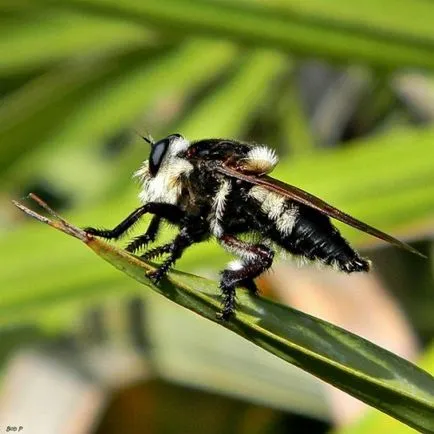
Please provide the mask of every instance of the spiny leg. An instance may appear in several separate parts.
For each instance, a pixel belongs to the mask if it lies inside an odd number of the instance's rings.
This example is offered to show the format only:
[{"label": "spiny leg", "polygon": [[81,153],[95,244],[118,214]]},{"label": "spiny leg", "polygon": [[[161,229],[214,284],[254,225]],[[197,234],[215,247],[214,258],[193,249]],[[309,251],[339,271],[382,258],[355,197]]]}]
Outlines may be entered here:
[{"label": "spiny leg", "polygon": [[239,285],[249,290],[250,293],[255,296],[259,294],[259,290],[253,278],[249,278],[242,281]]},{"label": "spiny leg", "polygon": [[153,281],[157,283],[166,275],[169,270],[182,255],[184,251],[190,244],[188,243],[178,235],[171,243],[162,247],[163,253],[169,253],[170,255],[156,270],[148,274],[148,275]]},{"label": "spiny leg", "polygon": [[108,239],[117,239],[126,233],[126,231],[132,227],[144,214],[149,213],[154,214],[171,222],[176,223],[180,221],[184,214],[176,205],[152,202],[139,207],[134,211],[114,228],[110,230],[106,229],[99,229],[91,227],[88,227],[84,229],[86,233]]},{"label": "spiny leg", "polygon": [[257,277],[269,268],[272,264],[274,256],[274,252],[268,247],[262,244],[252,244],[242,241],[231,235],[224,235],[220,240],[221,244],[229,251],[237,255],[242,258],[237,267],[228,268],[222,272],[221,276],[220,287],[223,293],[222,310],[219,315],[219,319],[226,320],[233,314],[235,306],[235,290],[236,286],[242,286],[246,287],[252,292],[256,294],[257,289],[253,279]]},{"label": "spiny leg", "polygon": [[140,257],[145,260],[150,260],[162,255],[166,253],[170,253],[171,249],[172,249],[172,245],[174,241],[171,242],[160,246],[159,246],[148,251],[141,255]]},{"label": "spiny leg", "polygon": [[142,248],[142,247],[146,247],[147,244],[154,241],[158,233],[160,226],[161,220],[162,220],[160,216],[155,215],[152,219],[146,233],[139,236],[129,243],[125,250],[133,253]]},{"label": "spiny leg", "polygon": [[143,257],[147,259],[165,253],[170,253],[169,257],[162,263],[158,269],[150,273],[148,276],[158,283],[167,273],[174,264],[182,255],[186,249],[193,244],[201,241],[204,239],[206,232],[205,227],[196,219],[193,220],[187,220],[179,233],[172,242],[156,248],[144,254]]},{"label": "spiny leg", "polygon": [[117,239],[124,235],[128,229],[129,229],[147,212],[144,206],[138,208],[134,211],[122,221],[114,228],[110,230],[108,229],[99,229],[91,227],[87,227],[84,229],[86,233],[92,235],[100,237],[107,239]]}]

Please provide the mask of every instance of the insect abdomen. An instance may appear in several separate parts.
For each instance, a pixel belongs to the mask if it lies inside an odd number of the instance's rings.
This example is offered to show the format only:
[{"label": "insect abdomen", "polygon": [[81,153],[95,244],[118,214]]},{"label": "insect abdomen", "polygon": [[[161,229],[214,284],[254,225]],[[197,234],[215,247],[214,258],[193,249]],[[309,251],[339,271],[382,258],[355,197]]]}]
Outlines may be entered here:
[{"label": "insect abdomen", "polygon": [[310,260],[318,261],[327,265],[335,266],[340,270],[348,273],[362,271],[368,271],[370,266],[369,262],[358,254],[339,233],[338,229],[333,226],[329,218],[314,210],[303,206],[299,206],[298,214],[290,234],[282,238],[279,244],[291,253],[295,255],[304,257]]}]

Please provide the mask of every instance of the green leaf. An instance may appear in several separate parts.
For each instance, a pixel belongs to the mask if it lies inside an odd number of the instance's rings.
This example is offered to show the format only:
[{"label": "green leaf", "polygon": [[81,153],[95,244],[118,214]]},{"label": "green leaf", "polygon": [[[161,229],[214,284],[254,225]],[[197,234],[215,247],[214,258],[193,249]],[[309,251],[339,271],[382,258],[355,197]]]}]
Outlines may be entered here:
[{"label": "green leaf", "polygon": [[0,63],[0,75],[19,73],[28,69],[39,67],[44,64],[75,56],[97,55],[120,52],[147,45],[155,42],[153,35],[149,29],[110,17],[86,15],[77,13],[58,11],[45,11],[41,9],[32,14],[24,15],[19,19],[3,22],[0,28],[0,51],[2,55]]},{"label": "green leaf", "polygon": [[293,74],[290,82],[286,89],[282,90],[276,111],[279,118],[280,136],[284,144],[291,150],[292,156],[299,157],[313,152],[315,147],[315,142],[303,104],[303,102],[297,86],[295,74]]},{"label": "green leaf", "polygon": [[[351,333],[324,321],[290,308],[260,297],[254,297],[239,289],[236,316],[229,321],[220,324],[279,357],[309,372],[411,426],[425,432],[434,432],[434,378],[407,361]],[[113,247],[92,237],[59,217],[40,200],[32,197],[56,218],[51,220],[36,213],[16,202],[17,206],[29,215],[82,241],[103,259],[129,276],[171,300],[216,323],[216,314],[220,308],[220,291],[216,283],[199,277],[179,272],[173,272],[157,287],[146,277],[146,273],[153,270],[153,266],[122,250]]]},{"label": "green leaf", "polygon": [[405,66],[433,68],[434,31],[429,18],[434,15],[434,3],[420,0],[400,0],[398,9],[394,0],[385,1],[386,6],[379,6],[370,1],[368,7],[360,6],[363,13],[363,19],[359,20],[358,9],[360,3],[343,6],[346,15],[340,15],[341,0],[328,12],[329,2],[318,0],[314,3],[291,0],[282,5],[279,1],[279,7],[250,2],[236,2],[189,0],[126,0],[122,2],[115,0],[40,0],[42,4],[77,7],[81,10],[99,14],[115,15],[147,26],[154,25],[160,30],[176,32],[180,35],[191,34],[213,36],[264,46],[271,46],[302,55],[325,57],[345,62],[363,62],[394,67]]},{"label": "green leaf", "polygon": [[[385,414],[372,409],[368,413],[349,425],[332,431],[333,434],[357,434],[380,433],[407,434],[415,433],[414,430],[400,423]],[[430,373],[434,373],[434,343],[433,341],[424,354],[418,365]]]},{"label": "green leaf", "polygon": [[272,88],[276,78],[289,66],[288,60],[281,53],[270,50],[257,49],[249,52],[248,56],[234,75],[217,90],[211,94],[194,109],[187,119],[178,126],[177,130],[182,132],[185,136],[190,138],[213,137],[236,137],[240,135],[245,127],[250,115],[257,107]]}]

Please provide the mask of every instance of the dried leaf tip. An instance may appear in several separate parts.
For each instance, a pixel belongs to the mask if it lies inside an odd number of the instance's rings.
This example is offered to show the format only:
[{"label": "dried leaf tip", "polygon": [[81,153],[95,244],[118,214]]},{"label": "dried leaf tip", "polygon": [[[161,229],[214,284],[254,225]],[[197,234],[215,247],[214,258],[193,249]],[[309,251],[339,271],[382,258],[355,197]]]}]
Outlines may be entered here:
[{"label": "dried leaf tip", "polygon": [[52,209],[48,205],[47,203],[36,195],[31,192],[27,197],[37,203],[40,207],[44,209],[54,218],[53,220],[38,213],[32,210],[21,203],[17,201],[13,200],[12,203],[19,209],[27,215],[39,221],[55,228],[74,237],[79,239],[84,242],[89,242],[89,237],[85,231],[71,224],[64,219]]}]

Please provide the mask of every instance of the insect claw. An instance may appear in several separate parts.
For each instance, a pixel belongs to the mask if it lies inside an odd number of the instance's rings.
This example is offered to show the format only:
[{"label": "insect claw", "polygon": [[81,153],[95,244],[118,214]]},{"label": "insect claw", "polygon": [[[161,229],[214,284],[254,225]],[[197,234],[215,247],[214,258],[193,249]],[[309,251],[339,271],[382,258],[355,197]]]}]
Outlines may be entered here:
[{"label": "insect claw", "polygon": [[216,313],[216,317],[219,321],[224,322],[228,321],[235,315],[234,308],[231,308],[223,307],[222,310]]},{"label": "insect claw", "polygon": [[161,269],[157,269],[146,273],[146,276],[156,284],[157,284],[160,282],[164,275],[160,270]]}]

